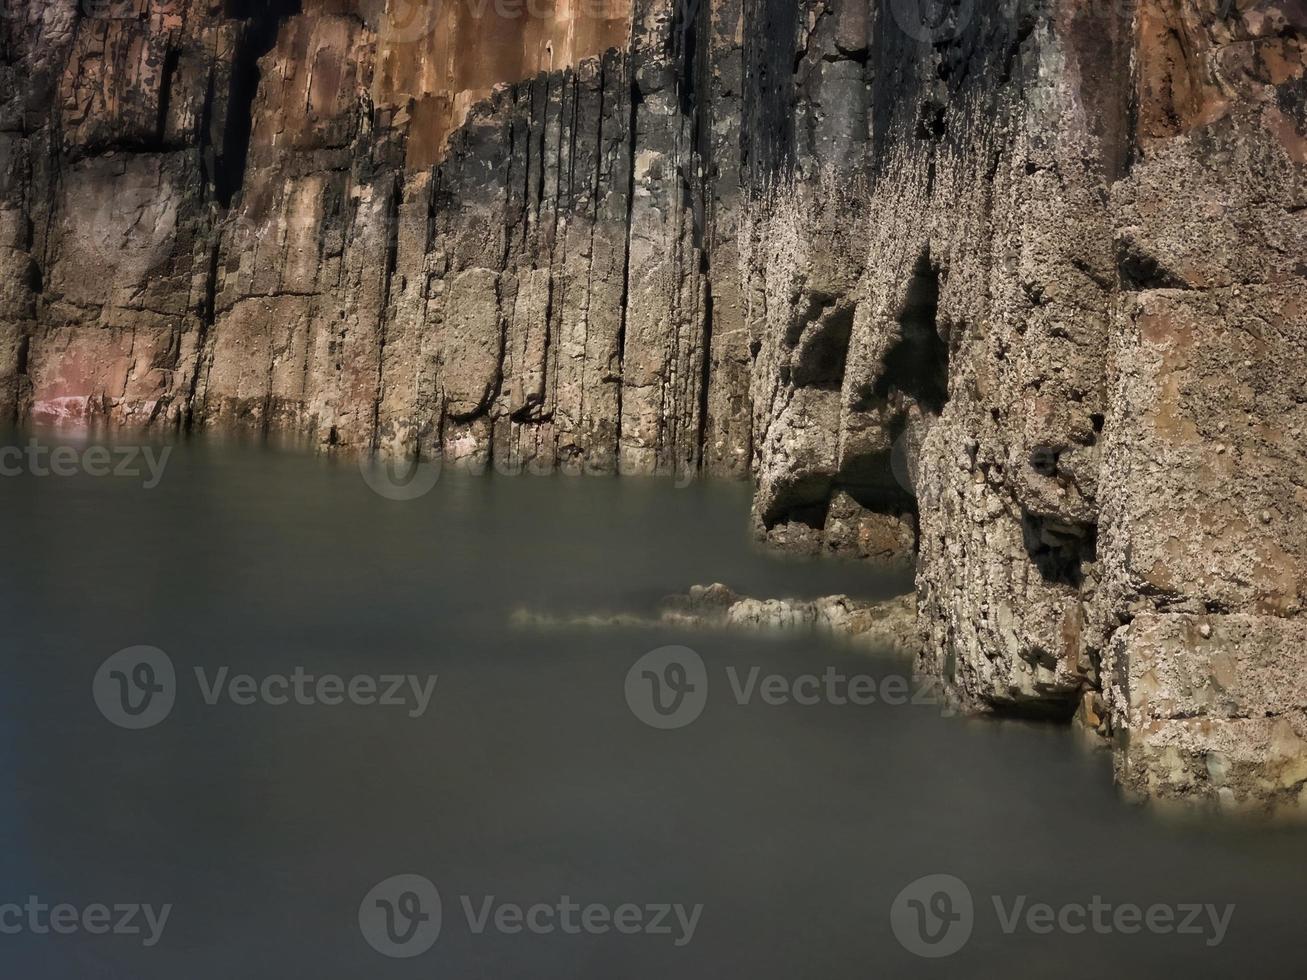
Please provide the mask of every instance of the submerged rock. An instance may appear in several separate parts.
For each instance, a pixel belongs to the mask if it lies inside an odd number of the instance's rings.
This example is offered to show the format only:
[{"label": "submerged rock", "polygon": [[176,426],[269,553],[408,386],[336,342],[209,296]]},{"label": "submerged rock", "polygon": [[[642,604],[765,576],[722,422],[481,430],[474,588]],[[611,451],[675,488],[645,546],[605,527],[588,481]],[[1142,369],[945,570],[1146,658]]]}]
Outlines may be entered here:
[{"label": "submerged rock", "polygon": [[520,610],[512,617],[517,625],[539,627],[679,626],[694,629],[724,629],[748,631],[809,631],[847,639],[875,650],[909,655],[917,653],[915,599],[909,595],[887,600],[860,600],[841,595],[810,599],[741,597],[723,584],[692,587],[689,592],[664,598],[657,615],[645,616],[621,612],[566,615]]}]

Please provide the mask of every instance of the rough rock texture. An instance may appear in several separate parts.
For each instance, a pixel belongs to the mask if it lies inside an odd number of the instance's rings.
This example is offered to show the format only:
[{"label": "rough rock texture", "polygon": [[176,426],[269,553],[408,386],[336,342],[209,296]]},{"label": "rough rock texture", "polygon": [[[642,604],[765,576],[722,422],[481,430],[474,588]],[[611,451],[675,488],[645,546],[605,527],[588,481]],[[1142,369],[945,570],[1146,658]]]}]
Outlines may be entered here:
[{"label": "rough rock texture", "polygon": [[432,165],[444,157],[448,136],[462,124],[475,104],[490,95],[497,84],[531,78],[538,73],[575,66],[583,60],[626,45],[629,32],[630,0],[360,0],[351,4],[375,32],[377,44],[372,94],[378,104],[401,105],[411,100],[412,120],[405,159],[411,170]]},{"label": "rough rock texture", "polygon": [[6,273],[0,292],[0,413],[48,422],[97,416],[118,424],[180,421],[192,383],[205,319],[215,217],[205,191],[206,175],[221,157],[234,49],[242,25],[209,17],[200,3],[104,4],[106,17],[86,17],[72,0],[60,2],[6,4],[0,60],[0,157],[5,163],[0,193],[0,261]]},{"label": "rough rock texture", "polygon": [[[322,446],[444,457],[466,465],[598,471],[747,473],[750,400],[735,258],[711,271],[705,240],[730,240],[739,211],[739,174],[706,192],[700,143],[707,138],[703,92],[739,85],[739,7],[725,28],[713,20],[718,49],[734,53],[736,70],[709,72],[694,24],[669,0],[623,3],[414,5],[407,0],[228,0],[10,0],[0,27],[3,98],[0,151],[7,166],[0,197],[0,416],[27,420],[176,425],[275,432]],[[722,291],[725,330],[712,337],[712,288]]]},{"label": "rough rock texture", "polygon": [[761,3],[768,36],[792,39],[793,73],[769,87],[785,57],[765,48],[751,64],[753,114],[782,138],[767,147],[746,259],[750,325],[759,350],[753,376],[758,530],[788,547],[846,547],[851,513],[879,529],[916,526],[923,671],[945,677],[961,702],[977,709],[1071,717],[1117,740],[1120,779],[1149,799],[1194,798],[1233,808],[1300,809],[1307,802],[1300,635],[1307,578],[1307,455],[1303,447],[1304,263],[1304,5],[1143,0],[1136,3],[871,4],[869,25],[837,7],[824,16]]},{"label": "rough rock texture", "polygon": [[8,0],[0,38],[0,419],[233,429],[289,435],[327,449],[441,458],[474,469],[753,474],[757,533],[783,547],[917,567],[921,671],[942,677],[969,708],[1071,719],[1115,740],[1121,781],[1150,800],[1195,799],[1230,809],[1307,810],[1307,701],[1299,662],[1307,585],[1307,317],[1307,93],[1304,0],[731,0],[413,6],[409,0]]}]

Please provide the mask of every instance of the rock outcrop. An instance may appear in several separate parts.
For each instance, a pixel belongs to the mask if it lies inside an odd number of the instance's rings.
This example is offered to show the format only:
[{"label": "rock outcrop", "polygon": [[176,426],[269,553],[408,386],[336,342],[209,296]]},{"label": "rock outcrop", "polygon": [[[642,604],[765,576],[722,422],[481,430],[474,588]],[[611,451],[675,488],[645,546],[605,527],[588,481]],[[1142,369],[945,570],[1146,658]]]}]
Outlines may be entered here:
[{"label": "rock outcrop", "polygon": [[721,583],[694,586],[686,593],[665,597],[655,617],[627,612],[590,613],[566,615],[523,609],[514,612],[512,619],[516,625],[533,628],[642,628],[675,627],[699,630],[723,630],[769,633],[809,633],[850,642],[868,652],[913,656],[918,653],[915,625],[916,608],[913,597],[907,595],[878,601],[839,595],[813,599],[744,597]]},{"label": "rock outcrop", "polygon": [[273,4],[172,0],[9,0],[3,25],[4,283],[0,315],[0,414],[31,420],[274,430],[325,447],[445,457],[452,462],[612,472],[748,472],[748,354],[728,301],[721,316],[738,329],[712,338],[710,281],[727,297],[739,277],[733,259],[710,275],[705,235],[730,238],[708,214],[694,78],[706,72],[690,26],[671,3],[622,4],[415,4],[407,0],[284,0]]},{"label": "rock outcrop", "polygon": [[780,546],[893,564],[917,562],[921,671],[942,677],[970,708],[1072,719],[1115,741],[1122,783],[1151,800],[1200,800],[1231,809],[1307,812],[1307,456],[1302,378],[1307,374],[1307,80],[1303,0],[730,0],[416,4],[405,0],[7,0],[0,40],[0,419],[273,431],[331,450],[431,457],[474,468],[753,475],[757,533]]}]

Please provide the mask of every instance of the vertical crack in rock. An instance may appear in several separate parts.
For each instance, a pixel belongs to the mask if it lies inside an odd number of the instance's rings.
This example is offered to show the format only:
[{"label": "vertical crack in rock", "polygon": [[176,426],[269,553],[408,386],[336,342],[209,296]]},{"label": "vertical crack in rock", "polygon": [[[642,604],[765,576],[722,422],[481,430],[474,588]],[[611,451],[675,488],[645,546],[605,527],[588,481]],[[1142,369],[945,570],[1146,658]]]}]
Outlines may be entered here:
[{"label": "vertical crack in rock", "polygon": [[[898,335],[885,357],[883,372],[872,390],[875,401],[888,404],[892,391],[897,391],[920,407],[923,412],[938,416],[948,399],[949,359],[947,342],[940,335],[938,319],[940,285],[938,271],[931,265],[928,254],[923,253],[912,271],[903,310],[898,318]],[[871,405],[860,401],[857,406],[865,410]]]},{"label": "vertical crack in rock", "polygon": [[204,289],[195,346],[195,360],[191,372],[185,400],[185,412],[180,426],[186,431],[191,431],[195,425],[194,407],[202,373],[206,372],[210,362],[203,356],[214,321],[216,310],[216,297],[220,251],[216,240],[209,245],[207,272],[204,278]]},{"label": "vertical crack in rock", "polygon": [[397,178],[389,190],[389,208],[385,226],[387,234],[383,274],[382,300],[378,312],[378,336],[375,391],[372,407],[371,424],[371,435],[367,447],[369,452],[376,449],[380,425],[381,407],[383,395],[388,323],[392,315],[393,283],[398,261],[400,218],[403,203],[403,183]]},{"label": "vertical crack in rock", "polygon": [[281,24],[301,12],[301,0],[227,0],[227,15],[243,21],[230,69],[230,89],[225,116],[225,127],[213,177],[215,194],[222,207],[229,207],[245,177],[249,143],[254,123],[253,109],[260,81],[259,61],[275,47]]},{"label": "vertical crack in rock", "polygon": [[616,449],[620,466],[620,455],[623,438],[624,400],[627,333],[631,298],[631,268],[632,238],[634,226],[635,189],[637,142],[637,118],[641,97],[638,80],[632,71],[630,82],[625,146],[626,150],[626,174],[627,178],[622,281],[623,285],[620,306],[620,323],[617,341],[616,404]]}]

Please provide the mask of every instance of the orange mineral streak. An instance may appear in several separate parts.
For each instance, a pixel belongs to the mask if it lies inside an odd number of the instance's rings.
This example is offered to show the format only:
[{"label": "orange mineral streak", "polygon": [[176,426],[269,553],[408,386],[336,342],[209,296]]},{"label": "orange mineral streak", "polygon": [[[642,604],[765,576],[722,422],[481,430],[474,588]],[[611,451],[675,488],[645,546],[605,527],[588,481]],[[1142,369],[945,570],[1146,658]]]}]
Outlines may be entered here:
[{"label": "orange mineral streak", "polygon": [[[1307,72],[1307,52],[1302,39],[1305,6],[1302,0],[1236,0],[1232,6],[1216,0],[1140,0],[1135,22],[1138,131],[1142,143],[1168,139],[1212,124],[1247,102],[1265,104],[1275,123],[1278,119],[1276,86],[1292,85]],[[1288,132],[1283,140],[1291,155],[1301,152]]]},{"label": "orange mineral streak", "polygon": [[376,105],[413,106],[407,153],[408,168],[426,167],[442,159],[449,135],[464,122],[472,105],[490,95],[496,85],[524,80],[541,72],[568,67],[611,48],[625,46],[630,32],[631,0],[377,0],[377,9],[370,19],[377,33],[377,55],[372,94]]}]

